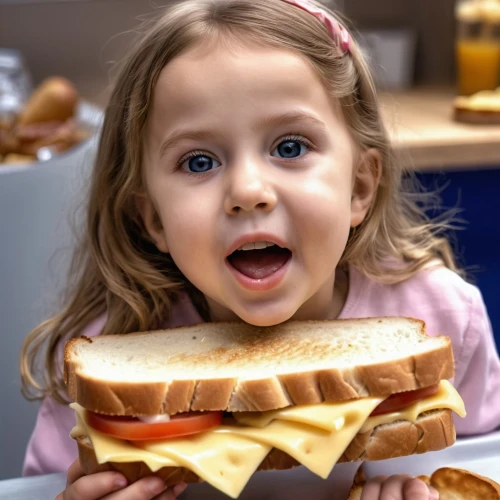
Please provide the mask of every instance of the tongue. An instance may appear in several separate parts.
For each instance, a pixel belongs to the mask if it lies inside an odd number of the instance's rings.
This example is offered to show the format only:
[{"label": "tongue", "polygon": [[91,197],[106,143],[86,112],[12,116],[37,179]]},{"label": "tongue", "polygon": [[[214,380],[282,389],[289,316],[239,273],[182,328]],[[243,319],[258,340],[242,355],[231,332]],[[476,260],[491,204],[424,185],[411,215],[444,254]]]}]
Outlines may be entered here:
[{"label": "tongue", "polygon": [[257,250],[237,251],[230,255],[228,259],[230,264],[241,273],[252,279],[262,279],[271,275],[277,271],[288,261],[290,254],[289,250],[276,247],[269,247],[265,249]]}]

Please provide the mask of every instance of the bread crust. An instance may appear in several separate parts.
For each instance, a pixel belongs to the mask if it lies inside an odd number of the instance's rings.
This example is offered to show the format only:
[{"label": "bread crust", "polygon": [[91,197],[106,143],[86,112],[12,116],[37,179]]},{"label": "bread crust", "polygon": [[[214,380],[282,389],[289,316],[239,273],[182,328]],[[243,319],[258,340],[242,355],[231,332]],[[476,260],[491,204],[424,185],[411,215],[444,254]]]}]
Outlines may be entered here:
[{"label": "bread crust", "polygon": [[[358,434],[342,455],[338,462],[363,461],[367,460],[374,461],[443,449],[455,443],[455,430],[451,410],[445,409],[425,413],[419,416],[416,422],[402,421],[381,425],[363,434]],[[87,437],[81,436],[76,438],[78,445],[79,456],[82,467],[86,474],[112,470],[120,472],[131,482],[152,474],[151,470],[142,462],[118,463],[113,462],[102,464],[98,464],[93,448]],[[168,486],[182,482],[191,483],[202,481],[195,473],[185,468],[169,467],[164,467],[153,474],[165,480]],[[258,470],[285,470],[300,465],[296,460],[284,452],[274,448],[259,466]]]},{"label": "bread crust", "polygon": [[[386,396],[394,393],[427,387],[454,376],[454,363],[451,342],[448,337],[440,337],[433,349],[409,357],[361,366],[303,371],[264,378],[247,379],[231,378],[212,378],[204,380],[177,380],[161,382],[129,382],[101,380],[81,372],[75,351],[80,342],[92,342],[92,339],[78,338],[69,341],[65,350],[65,378],[70,398],[89,410],[112,415],[132,415],[175,414],[181,412],[219,410],[234,412],[243,411],[267,411],[291,405],[317,404],[327,401],[339,401],[370,396]],[[416,325],[425,336],[425,325],[421,320],[409,319],[412,325]],[[337,322],[372,321],[368,320],[336,320]],[[238,325],[233,328],[246,328],[251,335],[251,327]],[[313,329],[316,322],[312,321],[307,326]],[[187,327],[178,327],[177,331]]]},{"label": "bread crust", "polygon": [[481,500],[485,499],[492,500],[500,500],[500,485],[494,481],[488,478],[466,470],[445,467],[439,469],[432,474],[430,478],[430,485],[442,493],[444,498],[444,493],[453,494],[455,498],[461,498],[469,500]]}]

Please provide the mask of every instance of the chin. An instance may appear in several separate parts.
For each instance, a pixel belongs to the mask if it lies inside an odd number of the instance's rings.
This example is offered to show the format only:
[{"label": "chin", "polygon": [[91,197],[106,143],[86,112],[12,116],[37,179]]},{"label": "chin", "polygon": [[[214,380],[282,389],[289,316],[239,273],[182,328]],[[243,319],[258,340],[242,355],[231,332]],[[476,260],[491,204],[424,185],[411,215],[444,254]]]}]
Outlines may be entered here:
[{"label": "chin", "polygon": [[247,308],[246,310],[239,312],[234,311],[242,321],[251,325],[264,327],[276,325],[284,322],[292,318],[296,311],[270,311],[267,313],[261,310],[257,310],[255,313],[249,312]]}]

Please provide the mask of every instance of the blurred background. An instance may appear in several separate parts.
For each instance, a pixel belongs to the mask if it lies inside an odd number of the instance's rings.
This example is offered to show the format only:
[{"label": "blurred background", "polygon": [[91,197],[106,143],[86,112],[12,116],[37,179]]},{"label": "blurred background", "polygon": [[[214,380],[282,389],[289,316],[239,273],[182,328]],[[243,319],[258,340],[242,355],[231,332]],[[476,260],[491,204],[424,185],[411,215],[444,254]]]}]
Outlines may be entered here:
[{"label": "blurred background", "polygon": [[[18,358],[22,340],[34,326],[56,309],[74,238],[72,227],[79,224],[76,209],[83,199],[104,109],[109,93],[111,67],[126,53],[140,17],[160,8],[167,1],[119,0],[0,0],[0,314],[2,318],[0,360],[0,479],[20,476],[25,445],[35,422],[37,404],[25,402],[20,393]],[[457,1],[449,0],[345,0],[336,2],[357,31],[357,37],[369,59],[380,87],[388,129],[402,159],[427,189],[440,189],[445,207],[460,207],[465,226],[453,237],[459,259],[483,293],[497,338],[500,343],[500,310],[496,302],[500,277],[500,100],[495,88],[499,87],[500,45],[500,0]],[[64,96],[61,116],[49,117],[27,108],[27,100],[42,100],[41,94],[54,96],[57,91]],[[24,126],[13,133],[15,120]]]}]

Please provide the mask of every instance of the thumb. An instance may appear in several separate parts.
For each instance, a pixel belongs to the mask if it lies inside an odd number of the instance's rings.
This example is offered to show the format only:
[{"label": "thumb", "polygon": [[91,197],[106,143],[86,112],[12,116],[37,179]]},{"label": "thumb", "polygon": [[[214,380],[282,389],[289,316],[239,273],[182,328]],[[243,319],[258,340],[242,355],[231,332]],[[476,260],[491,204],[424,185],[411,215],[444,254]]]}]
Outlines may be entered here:
[{"label": "thumb", "polygon": [[[176,497],[178,496],[186,489],[187,485],[186,483],[178,483],[180,484],[176,484],[172,489],[174,496]],[[437,500],[438,497],[436,497],[436,500]],[[435,499],[430,499],[433,500]]]},{"label": "thumb", "polygon": [[431,486],[429,486],[429,500],[439,500],[440,497],[439,494],[438,490],[437,490]]}]

